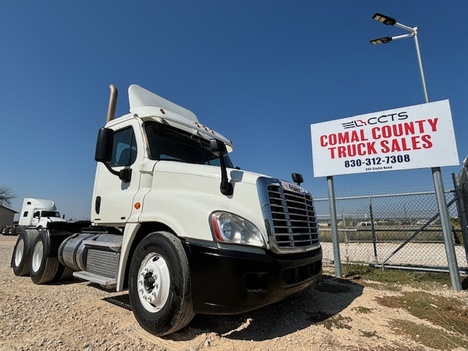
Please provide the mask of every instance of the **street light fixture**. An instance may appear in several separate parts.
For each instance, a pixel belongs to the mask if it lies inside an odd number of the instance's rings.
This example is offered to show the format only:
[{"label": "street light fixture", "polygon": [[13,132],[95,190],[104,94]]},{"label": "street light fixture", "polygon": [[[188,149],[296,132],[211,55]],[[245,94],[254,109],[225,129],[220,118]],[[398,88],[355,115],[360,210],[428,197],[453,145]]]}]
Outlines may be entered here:
[{"label": "street light fixture", "polygon": [[397,23],[395,19],[391,17],[378,13],[376,13],[373,17],[373,19],[382,23],[386,25],[394,25]]},{"label": "street light fixture", "polygon": [[375,45],[388,43],[389,42],[393,40],[393,38],[391,37],[381,37],[381,38],[370,40],[371,44]]},{"label": "street light fixture", "polygon": [[[458,266],[451,236],[451,228],[442,178],[440,167],[432,167],[432,172],[433,180],[438,206],[444,239],[447,258],[452,286],[455,291],[461,290],[461,287],[458,274]],[[374,14],[373,19],[383,24],[388,25],[396,26],[409,32],[406,34],[389,37],[384,37],[370,41],[373,45],[384,44],[397,39],[401,39],[409,37],[414,37],[418,60],[426,103],[429,103],[429,99],[426,84],[417,35],[418,31],[418,27],[410,27],[398,22],[393,18],[379,13]]]},{"label": "street light fixture", "polygon": [[396,26],[410,32],[406,34],[390,37],[385,37],[376,39],[369,41],[374,45],[382,44],[387,43],[393,40],[406,38],[409,37],[416,37],[418,29],[417,27],[410,27],[405,25],[398,22],[393,18],[379,13],[376,13],[373,17],[373,19],[383,24],[388,25]]},{"label": "street light fixture", "polygon": [[429,100],[423,68],[418,39],[417,37],[418,31],[418,27],[411,27],[398,22],[393,18],[379,13],[375,13],[373,17],[374,20],[383,24],[395,26],[405,30],[410,33],[389,37],[384,37],[376,39],[370,40],[371,44],[375,45],[388,43],[391,41],[410,37],[414,37],[419,65],[422,80],[424,95],[427,104]]}]

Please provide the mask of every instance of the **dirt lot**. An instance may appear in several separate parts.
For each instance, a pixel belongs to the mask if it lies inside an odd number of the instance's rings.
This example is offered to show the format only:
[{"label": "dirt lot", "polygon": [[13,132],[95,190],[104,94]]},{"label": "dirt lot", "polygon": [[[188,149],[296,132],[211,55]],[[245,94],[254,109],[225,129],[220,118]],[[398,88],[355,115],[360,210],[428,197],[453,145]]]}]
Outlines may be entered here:
[{"label": "dirt lot", "polygon": [[[237,316],[197,316],[185,329],[166,338],[158,338],[147,333],[140,328],[128,307],[128,294],[109,292],[87,282],[73,281],[50,285],[34,285],[28,277],[16,277],[9,266],[11,253],[17,237],[0,235],[0,350],[179,350],[184,351],[213,350],[261,351],[266,350],[424,350],[440,349],[461,350],[468,349],[468,293],[464,291],[458,293],[452,292],[449,286],[441,284],[423,288],[403,287],[397,284],[381,283],[355,277],[340,281],[327,274],[319,285],[284,301],[257,311]],[[422,306],[420,310],[434,311],[431,316],[414,313],[419,302]],[[444,307],[443,303],[450,303],[450,307]]]}]

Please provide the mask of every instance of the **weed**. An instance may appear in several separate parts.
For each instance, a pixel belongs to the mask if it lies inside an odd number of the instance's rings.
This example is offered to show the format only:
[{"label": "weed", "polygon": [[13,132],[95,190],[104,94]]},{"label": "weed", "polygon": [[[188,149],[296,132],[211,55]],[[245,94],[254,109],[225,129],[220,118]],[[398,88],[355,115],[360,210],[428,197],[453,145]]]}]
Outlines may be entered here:
[{"label": "weed", "polygon": [[362,265],[358,264],[344,264],[343,266],[342,264],[342,269],[344,276],[348,278],[351,277],[359,279],[362,276],[368,274],[369,271],[373,269],[371,266]]},{"label": "weed", "polygon": [[370,314],[372,311],[372,309],[362,306],[358,306],[351,309],[354,311],[355,311],[360,314]]},{"label": "weed", "polygon": [[456,335],[445,332],[436,328],[420,324],[405,320],[393,320],[391,323],[391,328],[401,334],[410,336],[415,341],[418,343],[434,349],[443,350],[449,350],[460,347],[465,349],[468,348],[468,342],[460,337]]},{"label": "weed", "polygon": [[352,328],[348,323],[352,321],[352,317],[344,317],[339,314],[335,316],[327,319],[320,323],[321,324],[327,328],[328,330],[332,330],[332,328],[339,329],[350,329]]},{"label": "weed", "polygon": [[457,299],[434,295],[423,291],[416,292],[405,292],[398,296],[389,296],[377,297],[376,300],[384,306],[391,308],[399,308],[404,309],[417,318],[426,320],[433,324],[445,329],[446,331],[407,321],[400,320],[391,322],[392,327],[400,332],[408,335],[414,340],[427,346],[438,349],[450,349],[456,347],[468,348],[468,308]]},{"label": "weed", "polygon": [[450,286],[450,277],[448,273],[419,272],[394,269],[384,269],[363,265],[343,265],[343,271],[346,277],[362,278],[368,280],[384,283],[409,285],[414,287],[439,286]]},{"label": "weed", "polygon": [[449,298],[440,296],[436,296],[426,292],[405,292],[402,296],[386,297],[380,297],[376,300],[381,304],[388,307],[405,309],[411,314],[420,319],[424,319],[436,325],[438,325],[448,330],[458,332],[468,337],[468,309],[460,303],[460,301],[454,298]]},{"label": "weed", "polygon": [[375,338],[381,339],[382,337],[378,335],[376,331],[369,331],[359,330],[360,333],[363,337],[370,338],[374,337]]}]

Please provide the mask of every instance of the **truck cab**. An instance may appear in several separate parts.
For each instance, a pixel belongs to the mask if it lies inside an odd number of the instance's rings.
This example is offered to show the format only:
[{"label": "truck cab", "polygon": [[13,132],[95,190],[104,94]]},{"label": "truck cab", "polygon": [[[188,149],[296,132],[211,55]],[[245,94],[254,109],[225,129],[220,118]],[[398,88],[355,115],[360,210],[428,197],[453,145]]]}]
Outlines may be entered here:
[{"label": "truck cab", "polygon": [[[177,207],[184,204],[185,196],[194,191],[194,185],[219,187],[219,172],[220,158],[210,149],[210,140],[216,137],[232,152],[232,144],[228,139],[201,124],[193,113],[138,86],[132,85],[129,90],[130,113],[107,123],[106,128],[100,131],[98,147],[105,148],[105,161],[98,163],[95,180],[91,218],[92,222],[107,225],[123,226],[128,223],[139,223],[141,216],[163,215],[174,210],[167,207],[167,199],[172,203],[177,202]],[[169,199],[161,198],[155,205],[151,198],[156,193],[160,196],[168,194]],[[227,154],[222,156],[227,168],[234,168]],[[219,189],[209,189],[211,195],[218,194]],[[172,178],[170,184],[165,184],[168,176]],[[196,196],[204,191],[200,188]],[[160,212],[161,205],[166,208]],[[189,188],[187,182],[192,184]],[[150,198],[145,199],[148,194]]]},{"label": "truck cab", "polygon": [[47,223],[56,222],[65,222],[65,220],[61,217],[59,212],[56,207],[54,202],[51,200],[32,198],[24,198],[19,220],[18,225],[25,227],[47,228]]}]

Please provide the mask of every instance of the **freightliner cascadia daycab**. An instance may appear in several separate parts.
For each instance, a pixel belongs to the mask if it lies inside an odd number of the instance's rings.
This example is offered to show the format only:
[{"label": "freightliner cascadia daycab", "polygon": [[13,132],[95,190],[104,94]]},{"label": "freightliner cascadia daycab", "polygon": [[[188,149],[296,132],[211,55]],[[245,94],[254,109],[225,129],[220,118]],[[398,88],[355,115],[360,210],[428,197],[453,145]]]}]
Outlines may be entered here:
[{"label": "freightliner cascadia daycab", "polygon": [[42,284],[72,276],[118,291],[128,290],[131,307],[138,322],[148,332],[160,336],[175,332],[188,324],[196,314],[234,314],[246,312],[279,301],[316,283],[322,275],[322,256],[312,198],[309,192],[301,187],[302,175],[293,173],[293,183],[235,168],[227,154],[233,149],[231,141],[199,122],[195,114],[136,85],[131,85],[128,90],[130,113],[114,119],[118,91],[112,84],[106,125],[99,130],[95,156],[97,163],[92,202],[90,223],[48,223],[47,227],[20,231],[13,254],[12,267],[16,275],[30,275],[35,283]]}]

